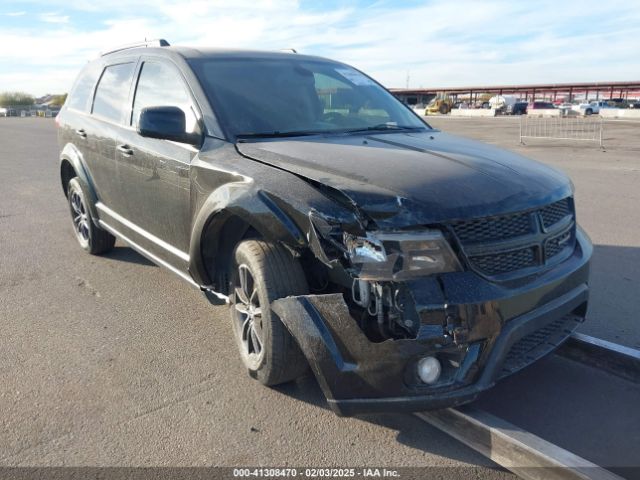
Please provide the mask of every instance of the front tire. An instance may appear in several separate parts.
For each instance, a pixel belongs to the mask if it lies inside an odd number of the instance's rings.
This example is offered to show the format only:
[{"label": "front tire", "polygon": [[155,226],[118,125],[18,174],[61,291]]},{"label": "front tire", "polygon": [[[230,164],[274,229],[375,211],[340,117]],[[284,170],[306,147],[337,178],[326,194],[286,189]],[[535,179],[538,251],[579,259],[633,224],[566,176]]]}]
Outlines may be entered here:
[{"label": "front tire", "polygon": [[234,334],[243,362],[250,375],[265,385],[272,386],[290,381],[302,375],[308,368],[306,360],[296,342],[280,319],[271,312],[270,303],[276,299],[294,295],[304,295],[308,293],[308,287],[302,268],[296,259],[282,246],[259,240],[247,240],[240,243],[235,250],[231,280],[232,294],[231,317]]},{"label": "front tire", "polygon": [[90,254],[97,255],[108,251],[113,248],[115,241],[115,237],[108,232],[96,226],[91,215],[90,205],[90,201],[77,177],[73,177],[68,183],[67,196],[75,235],[81,247]]}]

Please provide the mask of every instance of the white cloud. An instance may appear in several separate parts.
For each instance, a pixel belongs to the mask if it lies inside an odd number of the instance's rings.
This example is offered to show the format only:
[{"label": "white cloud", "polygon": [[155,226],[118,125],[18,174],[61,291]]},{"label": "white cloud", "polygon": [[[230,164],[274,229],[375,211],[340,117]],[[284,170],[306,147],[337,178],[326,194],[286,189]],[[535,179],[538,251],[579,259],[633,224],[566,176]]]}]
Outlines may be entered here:
[{"label": "white cloud", "polygon": [[61,15],[57,13],[46,13],[39,15],[39,19],[44,22],[48,23],[61,24],[69,22],[69,15]]},{"label": "white cloud", "polygon": [[10,17],[17,17],[26,15],[26,11],[17,11],[13,12],[10,12],[3,14]]},{"label": "white cloud", "polygon": [[129,0],[80,0],[74,3],[75,11],[104,12],[106,19],[87,32],[80,30],[81,26],[69,21],[73,13],[66,7],[68,0],[24,0],[56,10],[43,16],[58,22],[37,31],[9,26],[0,30],[0,85],[43,93],[47,91],[66,91],[81,66],[100,51],[115,45],[138,41],[143,38],[167,38],[172,44],[265,49],[296,48],[299,52],[326,56],[352,64],[370,74],[387,86],[404,86],[409,71],[411,87],[433,86],[581,81],[636,80],[640,69],[640,10],[625,0],[569,0],[562,2],[543,0],[533,3],[502,0],[472,1],[434,0],[426,4],[407,7],[381,2],[369,7],[347,5],[339,8],[306,10],[296,1],[224,0],[213,2],[202,0],[143,0],[132,5]]}]

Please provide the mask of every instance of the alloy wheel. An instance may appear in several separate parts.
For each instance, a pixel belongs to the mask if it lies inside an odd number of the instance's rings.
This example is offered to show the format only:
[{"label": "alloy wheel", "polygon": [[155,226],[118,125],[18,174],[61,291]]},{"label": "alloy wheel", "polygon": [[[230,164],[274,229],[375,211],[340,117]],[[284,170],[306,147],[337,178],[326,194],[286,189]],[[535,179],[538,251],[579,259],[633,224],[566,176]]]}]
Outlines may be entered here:
[{"label": "alloy wheel", "polygon": [[89,245],[90,239],[90,228],[89,224],[90,220],[87,210],[81,195],[75,190],[71,192],[70,199],[71,212],[75,231],[77,237],[82,246],[86,246]]},{"label": "alloy wheel", "polygon": [[241,350],[242,355],[248,367],[254,369],[258,368],[264,356],[263,339],[263,320],[257,285],[249,267],[245,263],[238,266],[234,290],[235,296],[235,303],[234,307],[236,311],[235,320],[237,322],[236,329]]}]

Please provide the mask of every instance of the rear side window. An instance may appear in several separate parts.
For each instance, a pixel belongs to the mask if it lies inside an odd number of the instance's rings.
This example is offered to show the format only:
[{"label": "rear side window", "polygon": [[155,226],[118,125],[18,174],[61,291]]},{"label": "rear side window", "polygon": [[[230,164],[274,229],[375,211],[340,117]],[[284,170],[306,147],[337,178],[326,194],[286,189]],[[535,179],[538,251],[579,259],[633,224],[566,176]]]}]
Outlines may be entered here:
[{"label": "rear side window", "polygon": [[136,91],[131,122],[132,126],[137,126],[140,112],[143,108],[158,106],[175,106],[184,111],[186,119],[186,131],[191,133],[195,131],[197,120],[192,107],[192,101],[184,81],[176,69],[167,64],[158,62],[145,62],[142,67]]},{"label": "rear side window", "polygon": [[93,63],[86,66],[80,74],[74,85],[67,101],[67,106],[81,111],[88,111],[89,101],[96,82],[101,71],[101,65],[97,63]]},{"label": "rear side window", "polygon": [[134,63],[124,63],[106,67],[101,77],[97,87],[93,105],[93,113],[106,119],[116,122],[120,121],[127,99],[135,65]]}]

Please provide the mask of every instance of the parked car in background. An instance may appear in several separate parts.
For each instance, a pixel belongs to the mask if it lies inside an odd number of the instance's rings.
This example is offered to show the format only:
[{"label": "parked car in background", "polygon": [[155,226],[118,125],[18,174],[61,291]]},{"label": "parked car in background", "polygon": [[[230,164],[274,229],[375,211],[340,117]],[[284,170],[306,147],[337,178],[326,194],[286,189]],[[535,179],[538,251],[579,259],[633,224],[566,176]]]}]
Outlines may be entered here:
[{"label": "parked car in background", "polygon": [[543,101],[534,101],[529,104],[527,108],[529,109],[527,110],[549,109],[556,109],[555,105],[551,102]]},{"label": "parked car in background", "polygon": [[507,108],[506,113],[512,115],[522,115],[527,113],[528,102],[518,101],[512,105],[508,105]]},{"label": "parked car in background", "polygon": [[568,102],[564,102],[562,103],[557,105],[556,108],[562,111],[562,115],[567,115],[570,113],[569,112],[573,111],[573,104]]},{"label": "parked car in background", "polygon": [[608,107],[611,108],[628,108],[628,103],[626,99],[620,98],[611,98],[606,101]]},{"label": "parked car in background", "polygon": [[1,107],[0,108],[0,116],[6,117],[8,116],[8,112],[7,108]]},{"label": "parked car in background", "polygon": [[640,109],[640,99],[638,100],[632,100],[628,101],[628,108]]},{"label": "parked car in background", "polygon": [[606,108],[611,108],[611,105],[606,101],[590,101],[592,102],[581,103],[577,105],[573,105],[573,110],[578,112],[584,115],[590,115],[599,113],[601,109]]},{"label": "parked car in background", "polygon": [[573,106],[572,109],[577,112],[583,115],[587,115],[598,114],[600,109],[600,102],[590,102],[586,103],[581,103]]}]

